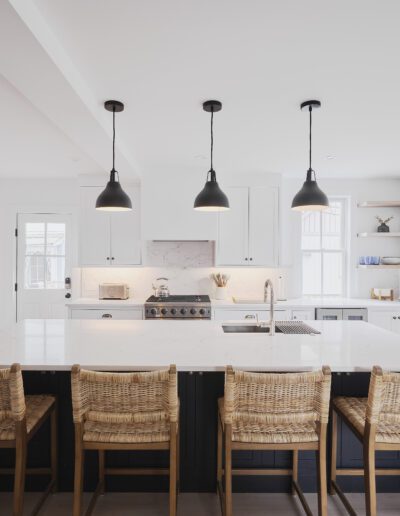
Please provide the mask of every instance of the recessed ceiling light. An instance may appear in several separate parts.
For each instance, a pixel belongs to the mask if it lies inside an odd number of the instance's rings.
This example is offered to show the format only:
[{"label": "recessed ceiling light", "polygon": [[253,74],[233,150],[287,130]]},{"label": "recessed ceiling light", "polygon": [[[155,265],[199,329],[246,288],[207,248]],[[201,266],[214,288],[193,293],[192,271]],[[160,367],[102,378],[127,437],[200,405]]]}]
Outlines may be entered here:
[{"label": "recessed ceiling light", "polygon": [[199,159],[203,160],[207,158],[208,157],[203,154],[199,154],[194,156],[195,159]]},{"label": "recessed ceiling light", "polygon": [[331,160],[335,159],[335,156],[333,155],[327,155],[326,158],[327,160]]}]

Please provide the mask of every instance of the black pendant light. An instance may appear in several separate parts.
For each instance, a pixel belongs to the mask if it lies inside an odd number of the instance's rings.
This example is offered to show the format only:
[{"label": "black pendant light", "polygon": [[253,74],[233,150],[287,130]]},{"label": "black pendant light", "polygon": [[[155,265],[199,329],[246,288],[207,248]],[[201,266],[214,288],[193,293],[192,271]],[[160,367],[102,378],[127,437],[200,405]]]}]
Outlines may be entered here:
[{"label": "black pendant light", "polygon": [[121,102],[113,100],[109,100],[104,103],[105,109],[113,113],[113,165],[110,174],[110,179],[105,188],[98,197],[96,203],[96,209],[103,211],[116,212],[133,210],[131,200],[127,194],[123,190],[119,181],[119,175],[115,168],[115,113],[120,112],[124,110],[124,104]]},{"label": "black pendant light", "polygon": [[204,111],[211,113],[211,150],[210,154],[211,160],[211,167],[207,174],[207,181],[202,191],[197,196],[194,203],[194,209],[200,211],[224,211],[229,210],[229,202],[227,197],[220,188],[216,179],[216,174],[213,168],[213,120],[214,112],[219,112],[222,108],[222,103],[214,100],[210,100],[203,103],[203,107]]},{"label": "black pendant light", "polygon": [[327,209],[329,206],[329,202],[327,197],[323,191],[317,185],[315,172],[312,168],[312,108],[321,108],[321,103],[316,100],[310,100],[302,103],[300,107],[309,111],[309,168],[307,172],[306,180],[300,190],[295,196],[292,202],[292,209],[298,211],[321,211]]}]

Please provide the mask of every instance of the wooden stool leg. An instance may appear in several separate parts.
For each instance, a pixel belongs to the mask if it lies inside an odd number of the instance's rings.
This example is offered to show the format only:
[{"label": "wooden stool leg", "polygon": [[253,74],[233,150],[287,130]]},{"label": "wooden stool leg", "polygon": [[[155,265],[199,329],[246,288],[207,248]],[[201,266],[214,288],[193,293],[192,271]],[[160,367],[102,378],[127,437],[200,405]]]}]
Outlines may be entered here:
[{"label": "wooden stool leg", "polygon": [[177,426],[175,422],[170,424],[170,463],[169,470],[170,468],[169,477],[170,482],[169,485],[169,516],[176,516],[177,498],[177,435],[176,437],[177,430]]},{"label": "wooden stool leg", "polygon": [[375,463],[375,450],[374,439],[370,438],[370,428],[367,422],[364,437],[364,478],[365,488],[366,510],[366,516],[377,516],[376,488]]},{"label": "wooden stool leg", "polygon": [[22,516],[23,512],[24,489],[25,485],[26,462],[27,458],[27,446],[26,423],[25,419],[16,423],[16,448],[15,471],[14,485],[13,502],[13,516]]},{"label": "wooden stool leg", "polygon": [[232,439],[232,428],[231,424],[226,424],[225,427],[225,512],[224,516],[232,516],[232,445],[231,447]]},{"label": "wooden stool leg", "polygon": [[[293,481],[297,482],[298,480],[298,450],[293,450],[292,457],[292,477]],[[296,491],[293,485],[292,486],[292,494],[295,495],[296,493]]]},{"label": "wooden stool leg", "polygon": [[57,426],[58,413],[57,408],[57,403],[56,401],[54,409],[51,413],[50,419],[51,429],[51,471],[52,491],[53,493],[57,491],[58,487],[58,452],[57,437],[58,433]]},{"label": "wooden stool leg", "polygon": [[220,418],[220,416],[218,413],[218,428],[217,449],[217,494],[219,491],[218,486],[222,486],[222,464],[223,448],[222,450],[223,445],[222,426]]},{"label": "wooden stool leg", "polygon": [[180,487],[180,436],[179,427],[178,425],[177,438],[177,442],[176,461],[177,481],[177,493],[179,493]]},{"label": "wooden stool leg", "polygon": [[82,423],[75,423],[75,464],[74,485],[73,508],[73,516],[80,516],[82,509],[82,498],[83,484],[84,462],[83,438],[82,435]]},{"label": "wooden stool leg", "polygon": [[105,450],[98,450],[99,471],[99,477],[100,493],[98,494],[104,494],[105,484]]},{"label": "wooden stool leg", "polygon": [[331,455],[331,468],[330,483],[330,487],[329,491],[331,495],[335,495],[335,490],[333,487],[332,482],[336,482],[337,474],[336,475],[337,465],[337,449],[338,427],[338,416],[335,410],[332,410],[332,432]]},{"label": "wooden stool leg", "polygon": [[327,516],[327,474],[326,467],[327,469],[326,458],[326,440],[327,424],[321,424],[320,435],[319,449],[317,452],[318,484],[318,512],[319,516]]}]

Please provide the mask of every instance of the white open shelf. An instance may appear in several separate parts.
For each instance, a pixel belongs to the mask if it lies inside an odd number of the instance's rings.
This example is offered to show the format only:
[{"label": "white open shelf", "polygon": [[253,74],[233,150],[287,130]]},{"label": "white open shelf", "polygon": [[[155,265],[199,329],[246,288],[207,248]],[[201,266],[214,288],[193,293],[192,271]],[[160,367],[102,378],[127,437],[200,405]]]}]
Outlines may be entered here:
[{"label": "white open shelf", "polygon": [[377,269],[386,270],[395,269],[400,270],[400,265],[382,265],[384,264],[378,265],[362,265],[360,264],[356,267],[364,269]]},{"label": "white open shelf", "polygon": [[357,236],[360,237],[366,238],[369,237],[400,237],[400,232],[361,232],[363,233],[358,233]]},{"label": "white open shelf", "polygon": [[377,208],[381,207],[383,208],[400,207],[400,201],[363,201],[365,202],[360,202],[358,203],[358,207],[373,208]]}]

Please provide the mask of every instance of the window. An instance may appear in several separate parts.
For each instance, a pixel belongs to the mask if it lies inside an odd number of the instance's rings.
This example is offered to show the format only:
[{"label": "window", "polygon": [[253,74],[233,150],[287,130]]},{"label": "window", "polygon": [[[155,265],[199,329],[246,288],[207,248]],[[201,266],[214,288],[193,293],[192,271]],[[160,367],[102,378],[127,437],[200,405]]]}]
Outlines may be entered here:
[{"label": "window", "polygon": [[63,223],[37,222],[30,222],[25,224],[25,266],[24,285],[26,289],[60,289],[64,288],[65,265],[65,247],[66,225]]},{"label": "window", "polygon": [[346,275],[346,255],[345,251],[346,235],[346,224],[345,220],[346,210],[346,199],[334,198],[329,200],[330,204],[329,209],[323,212],[303,212],[302,217],[302,239],[301,243],[302,253],[302,272],[303,296],[340,296],[345,295]]}]

